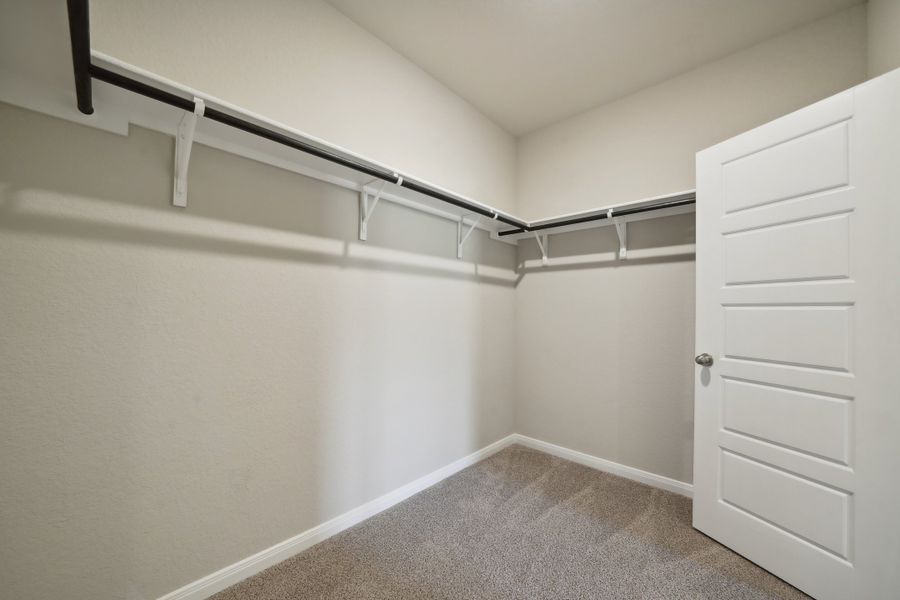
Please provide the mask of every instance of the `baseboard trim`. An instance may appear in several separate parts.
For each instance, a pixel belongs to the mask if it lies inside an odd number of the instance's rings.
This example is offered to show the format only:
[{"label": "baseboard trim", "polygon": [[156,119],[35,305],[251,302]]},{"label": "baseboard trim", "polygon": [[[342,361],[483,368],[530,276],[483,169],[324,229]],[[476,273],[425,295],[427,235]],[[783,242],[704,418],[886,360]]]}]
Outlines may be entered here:
[{"label": "baseboard trim", "polygon": [[521,445],[602,471],[629,479],[654,487],[679,494],[691,498],[693,497],[693,488],[691,484],[611,461],[519,434],[513,434],[514,442]]},{"label": "baseboard trim", "polygon": [[158,600],[202,600],[226,588],[298,553],[350,527],[387,509],[417,493],[513,444],[516,435],[510,435],[477,451],[384,495],[295,536],[162,596]]},{"label": "baseboard trim", "polygon": [[513,444],[517,444],[593,468],[692,498],[693,485],[617,463],[519,434],[512,434],[397,489],[297,535],[162,596],[158,600],[202,600],[241,581],[393,506],[415,494],[488,457]]}]

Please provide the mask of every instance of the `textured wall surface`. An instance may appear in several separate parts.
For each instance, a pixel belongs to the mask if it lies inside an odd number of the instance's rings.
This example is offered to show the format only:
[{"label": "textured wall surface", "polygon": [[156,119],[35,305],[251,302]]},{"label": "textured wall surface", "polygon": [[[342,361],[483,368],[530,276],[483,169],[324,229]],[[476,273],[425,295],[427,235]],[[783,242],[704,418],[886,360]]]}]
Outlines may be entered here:
[{"label": "textured wall surface", "polygon": [[872,78],[894,69],[900,68],[900,0],[868,0],[868,76]]},{"label": "textured wall surface", "polygon": [[514,197],[515,139],[429,75],[322,0],[268,0],[259,3],[236,0],[129,0],[92,0],[92,44],[95,49],[256,112],[393,167],[501,209],[513,210]]},{"label": "textured wall surface", "polygon": [[[171,209],[172,138],[137,128],[124,138],[0,104],[0,151],[0,365],[0,580],[9,598],[156,598],[430,472],[513,431],[680,480],[691,481],[694,265],[690,254],[615,262],[616,233],[608,228],[553,237],[550,256],[601,256],[585,265],[525,270],[516,288],[509,277],[516,263],[535,256],[533,242],[516,249],[474,233],[462,264],[455,259],[455,225],[384,203],[378,207],[366,245],[356,240],[357,197],[351,192],[200,146],[192,154],[189,208]],[[324,3],[272,0],[273,11],[253,10],[253,3],[93,1],[95,47],[498,207],[513,209],[515,142],[464,102]],[[863,80],[865,68],[865,8],[856,8],[526,137],[519,148],[519,208],[527,216],[539,216],[693,187],[693,151]],[[651,249],[690,244],[695,236],[690,215],[629,226],[629,247]],[[292,21],[310,24],[300,36]],[[486,267],[474,276],[471,261]]]},{"label": "textured wall surface", "polygon": [[[618,261],[610,256],[619,245],[614,228],[602,229],[553,237],[550,254],[607,253],[606,258],[578,267],[536,269],[526,274],[517,289],[517,432],[685,482],[692,482],[694,314],[694,264],[693,255]],[[519,145],[518,205],[524,216],[550,215],[694,188],[694,152],[865,80],[865,6],[857,6],[615,102],[522,138]],[[629,247],[664,248],[694,243],[693,214],[628,226]],[[535,242],[520,243],[519,261],[535,256]]]},{"label": "textured wall surface", "polygon": [[0,538],[1,596],[20,599],[154,598],[292,536],[445,465],[513,431],[514,289],[508,279],[473,276],[472,261],[511,275],[516,249],[474,232],[464,263],[455,260],[455,224],[384,203],[370,222],[370,242],[357,242],[357,194],[198,145],[191,156],[189,208],[170,208],[173,138],[136,128],[125,138],[0,104],[0,130],[16,144],[0,144],[0,365]]},{"label": "textured wall surface", "polygon": [[863,4],[813,23],[677,77],[520,138],[518,148],[517,181],[517,208],[522,217],[530,219],[666,194],[694,187],[694,154],[700,150],[859,83],[866,79],[866,12]]},{"label": "textured wall surface", "polygon": [[[694,258],[692,254],[617,260],[618,238],[612,226],[555,236],[550,241],[551,258],[596,256],[596,260],[577,266],[528,268],[517,288],[516,432],[681,481],[691,482],[693,433]],[[662,249],[694,243],[694,214],[628,224],[628,249],[654,253]],[[520,261],[539,256],[534,244],[521,244]]]}]

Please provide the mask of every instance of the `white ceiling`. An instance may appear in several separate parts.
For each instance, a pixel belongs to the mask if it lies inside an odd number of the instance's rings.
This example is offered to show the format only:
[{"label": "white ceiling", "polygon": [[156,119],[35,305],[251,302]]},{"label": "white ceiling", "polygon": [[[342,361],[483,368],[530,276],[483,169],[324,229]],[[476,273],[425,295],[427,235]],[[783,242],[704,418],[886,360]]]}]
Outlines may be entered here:
[{"label": "white ceiling", "polygon": [[520,135],[656,83],[861,1],[857,0],[328,0],[332,5],[432,75],[513,134]]}]

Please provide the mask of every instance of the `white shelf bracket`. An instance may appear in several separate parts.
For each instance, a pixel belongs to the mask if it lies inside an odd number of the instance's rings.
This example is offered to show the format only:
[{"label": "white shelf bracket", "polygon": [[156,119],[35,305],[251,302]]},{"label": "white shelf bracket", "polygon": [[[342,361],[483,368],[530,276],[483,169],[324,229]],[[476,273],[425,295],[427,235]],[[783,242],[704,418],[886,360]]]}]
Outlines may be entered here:
[{"label": "white shelf bracket", "polygon": [[479,216],[472,223],[468,230],[463,234],[464,219],[462,217],[457,223],[457,258],[462,260],[463,254],[463,249],[464,245],[480,221],[481,217]]},{"label": "white shelf bracket", "polygon": [[199,117],[203,116],[205,111],[205,104],[202,99],[194,97],[194,112],[184,114],[179,125],[176,139],[173,192],[173,205],[177,207],[187,207],[187,181],[189,162],[197,122]]},{"label": "white shelf bracket", "polygon": [[387,181],[380,180],[380,185],[378,189],[372,197],[371,205],[369,201],[370,194],[368,187],[372,182],[362,187],[360,194],[359,219],[359,238],[362,242],[367,240],[367,225],[380,199]]},{"label": "white shelf bracket", "polygon": [[620,219],[614,219],[612,216],[612,208],[607,212],[608,218],[612,220],[615,226],[619,241],[618,259],[627,259],[627,222]]},{"label": "white shelf bracket", "polygon": [[535,237],[542,256],[542,265],[546,266],[548,263],[549,239],[548,234],[540,235],[535,232]]}]

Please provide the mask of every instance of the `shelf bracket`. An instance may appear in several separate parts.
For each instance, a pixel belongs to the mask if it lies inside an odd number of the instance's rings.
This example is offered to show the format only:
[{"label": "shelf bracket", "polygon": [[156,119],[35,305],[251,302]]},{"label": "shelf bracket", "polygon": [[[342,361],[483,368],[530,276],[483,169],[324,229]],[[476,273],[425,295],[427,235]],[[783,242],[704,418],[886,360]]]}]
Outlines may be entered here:
[{"label": "shelf bracket", "polygon": [[363,241],[367,241],[367,229],[368,223],[380,199],[387,181],[381,180],[379,188],[372,197],[371,205],[369,202],[370,193],[368,189],[368,184],[363,186],[360,192],[359,221],[359,239]]},{"label": "shelf bracket", "polygon": [[542,265],[545,266],[548,264],[549,238],[548,234],[539,235],[538,233],[534,233],[535,237],[542,256]]},{"label": "shelf bracket", "polygon": [[174,166],[173,205],[177,207],[187,207],[187,181],[189,162],[197,122],[199,117],[203,116],[205,111],[205,104],[202,99],[194,97],[194,112],[184,114],[179,125],[176,137],[175,159]]},{"label": "shelf bracket", "polygon": [[462,260],[463,254],[463,249],[464,245],[478,224],[482,216],[478,216],[465,233],[463,234],[464,219],[462,217],[457,223],[457,258]]},{"label": "shelf bracket", "polygon": [[619,241],[618,259],[627,259],[627,222],[619,218],[617,219],[612,217],[613,212],[611,208],[607,213],[608,218],[614,223]]}]

